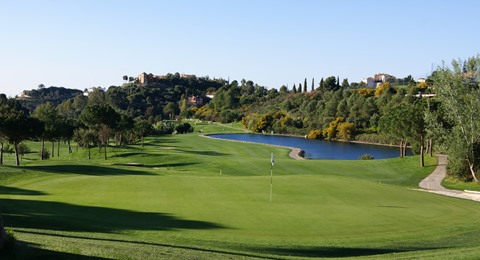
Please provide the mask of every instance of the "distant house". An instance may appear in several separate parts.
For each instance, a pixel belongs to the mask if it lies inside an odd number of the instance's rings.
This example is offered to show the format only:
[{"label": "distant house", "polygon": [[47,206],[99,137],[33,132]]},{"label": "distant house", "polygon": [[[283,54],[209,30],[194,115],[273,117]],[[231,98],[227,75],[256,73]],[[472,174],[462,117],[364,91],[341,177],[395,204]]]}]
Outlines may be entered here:
[{"label": "distant house", "polygon": [[185,79],[192,78],[196,78],[196,75],[192,74],[180,74],[180,78],[187,78]]},{"label": "distant house", "polygon": [[373,77],[367,77],[369,78],[365,78],[361,81],[364,82],[367,88],[375,88],[376,85],[375,80]]},{"label": "distant house", "polygon": [[215,94],[215,92],[213,91],[208,91],[206,95],[207,98],[213,99]]},{"label": "distant house", "polygon": [[102,88],[98,87],[93,87],[89,88],[88,89],[86,88],[83,93],[84,96],[89,96],[89,94],[97,90],[103,90]]},{"label": "distant house", "polygon": [[374,77],[376,82],[379,83],[385,83],[391,81],[393,79],[395,79],[395,77],[391,75],[384,73],[379,73],[381,74],[376,74]]},{"label": "distant house", "polygon": [[148,85],[146,84],[154,82],[159,79],[163,79],[165,76],[154,75],[150,73],[150,74],[143,72],[136,78],[138,78],[138,82],[143,85]]},{"label": "distant house", "polygon": [[384,83],[389,82],[395,78],[394,76],[384,73],[378,73],[380,74],[375,74],[374,77],[371,77],[365,78],[361,81],[364,82],[367,88],[375,88]]}]

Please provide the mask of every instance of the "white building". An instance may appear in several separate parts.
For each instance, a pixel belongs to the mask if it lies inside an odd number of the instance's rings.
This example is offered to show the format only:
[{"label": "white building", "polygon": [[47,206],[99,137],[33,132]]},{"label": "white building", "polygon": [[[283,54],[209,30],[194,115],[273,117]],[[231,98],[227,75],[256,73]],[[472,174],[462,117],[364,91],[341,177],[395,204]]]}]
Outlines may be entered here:
[{"label": "white building", "polygon": [[369,88],[374,88],[376,87],[376,83],[374,78],[372,77],[367,77],[369,78],[365,78],[361,81],[364,83],[365,83],[366,87]]},{"label": "white building", "polygon": [[375,88],[384,83],[388,82],[393,79],[395,79],[395,77],[391,75],[384,73],[378,73],[380,74],[375,74],[374,77],[363,78],[362,82],[365,83],[367,88]]}]

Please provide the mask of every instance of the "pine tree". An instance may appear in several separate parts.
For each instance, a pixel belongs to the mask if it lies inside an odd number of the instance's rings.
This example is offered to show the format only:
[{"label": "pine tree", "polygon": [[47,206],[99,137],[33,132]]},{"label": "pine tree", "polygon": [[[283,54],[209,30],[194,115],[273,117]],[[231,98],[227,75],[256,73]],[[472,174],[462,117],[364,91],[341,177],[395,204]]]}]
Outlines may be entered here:
[{"label": "pine tree", "polygon": [[324,80],[322,76],[320,83],[319,84],[319,88],[318,89],[322,91],[324,88]]},{"label": "pine tree", "polygon": [[344,79],[343,80],[343,81],[341,85],[343,89],[345,89],[349,88],[350,85],[347,78],[346,78]]}]

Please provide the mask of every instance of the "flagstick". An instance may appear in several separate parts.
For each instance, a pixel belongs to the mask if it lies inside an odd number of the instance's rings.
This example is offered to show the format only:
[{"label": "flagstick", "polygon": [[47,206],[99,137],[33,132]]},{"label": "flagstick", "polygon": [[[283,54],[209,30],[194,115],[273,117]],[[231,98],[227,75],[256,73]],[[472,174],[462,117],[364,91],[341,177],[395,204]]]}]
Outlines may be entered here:
[{"label": "flagstick", "polygon": [[272,196],[273,180],[273,164],[271,167],[271,176],[270,191],[270,204],[272,201]]},{"label": "flagstick", "polygon": [[273,151],[271,154],[271,175],[270,190],[270,204],[272,200],[272,196],[273,182],[273,172],[274,158]]}]

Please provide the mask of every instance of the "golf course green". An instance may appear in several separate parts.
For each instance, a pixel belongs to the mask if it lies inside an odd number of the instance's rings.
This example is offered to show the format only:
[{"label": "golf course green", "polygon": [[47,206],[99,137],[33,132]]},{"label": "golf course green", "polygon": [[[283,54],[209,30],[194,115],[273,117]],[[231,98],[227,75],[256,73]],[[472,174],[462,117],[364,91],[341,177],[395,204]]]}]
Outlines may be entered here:
[{"label": "golf course green", "polygon": [[[282,259],[320,257],[331,258],[354,257],[364,258],[473,259],[480,257],[480,203],[437,195],[415,190],[420,180],[432,172],[436,165],[436,158],[426,157],[426,168],[418,167],[418,156],[379,160],[361,161],[295,160],[289,157],[289,149],[265,145],[234,142],[202,137],[200,133],[240,132],[222,125],[199,123],[194,125],[195,133],[146,138],[144,148],[140,144],[118,147],[113,145],[108,148],[108,159],[104,160],[97,148],[92,148],[92,159],[87,160],[87,151],[81,149],[69,155],[65,146],[59,156],[41,162],[37,153],[26,154],[20,167],[13,166],[13,160],[5,157],[6,164],[0,167],[0,206],[5,227],[13,231],[18,241],[18,249],[8,255],[12,259],[34,258],[123,259],[208,259],[267,258]],[[274,153],[272,202],[269,202],[271,153]],[[40,143],[28,143],[32,151],[37,151]]]}]

